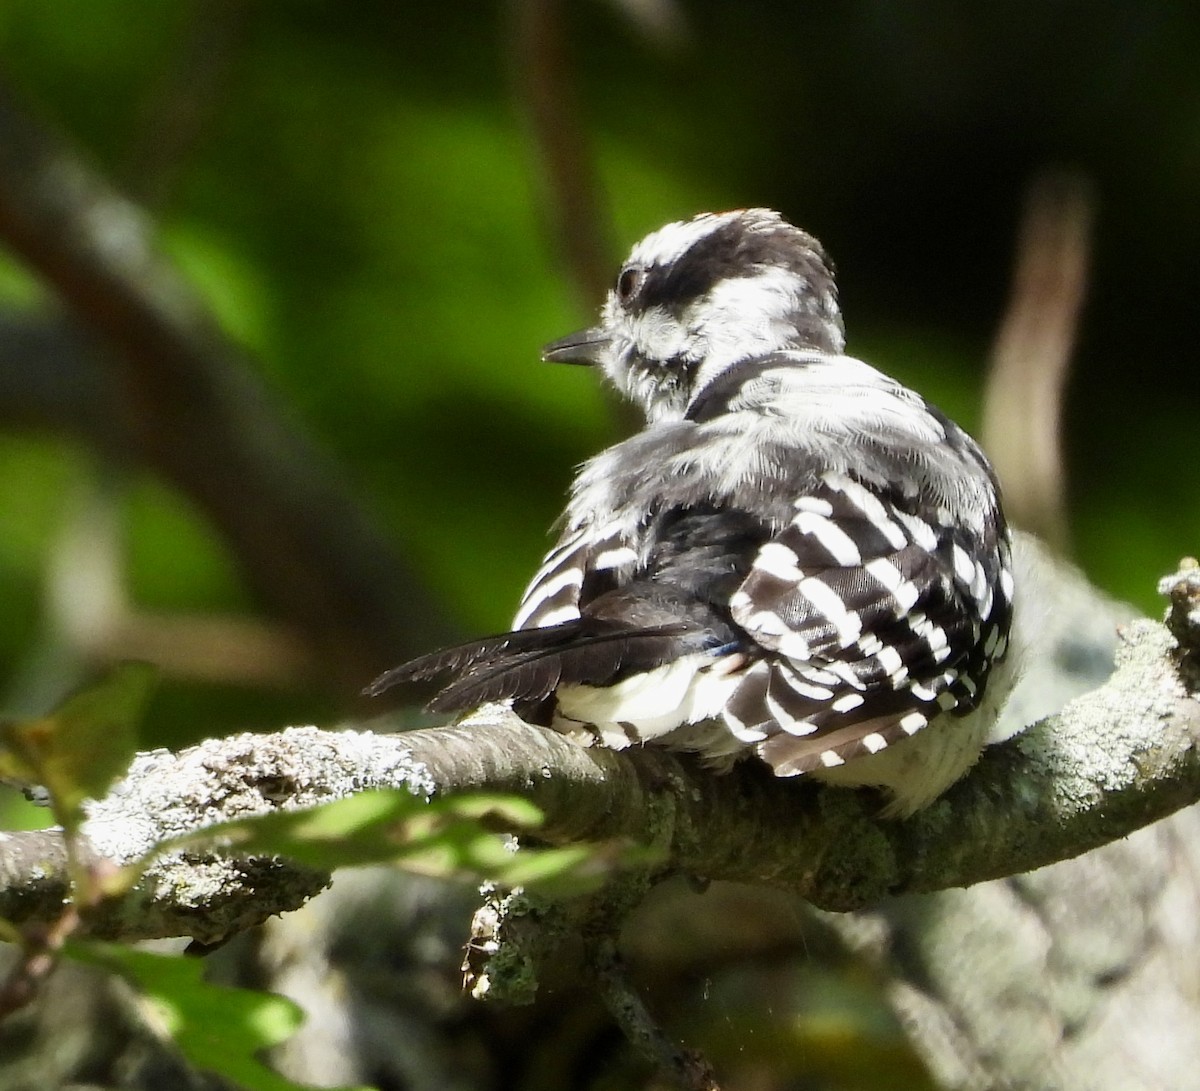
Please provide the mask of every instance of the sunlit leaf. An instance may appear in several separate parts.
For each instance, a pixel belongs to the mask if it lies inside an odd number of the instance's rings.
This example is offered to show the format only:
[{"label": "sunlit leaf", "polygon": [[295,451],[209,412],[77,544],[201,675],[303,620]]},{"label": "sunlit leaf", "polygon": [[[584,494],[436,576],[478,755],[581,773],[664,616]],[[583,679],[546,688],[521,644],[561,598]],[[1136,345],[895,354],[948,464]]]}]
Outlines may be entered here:
[{"label": "sunlit leaf", "polygon": [[525,827],[540,820],[540,814],[526,802],[505,797],[476,797],[428,802],[404,790],[380,790],[361,793],[309,809],[279,812],[223,823],[168,843],[165,848],[206,843],[234,849],[245,855],[282,855],[305,865],[322,869],[393,861],[432,847],[467,847],[483,836],[500,843],[495,835],[485,834],[479,820],[493,814],[504,825]]},{"label": "sunlit leaf", "polygon": [[303,865],[323,870],[374,864],[398,864],[421,874],[474,881],[489,879],[508,885],[534,885],[570,894],[594,887],[614,868],[645,860],[645,850],[610,844],[546,848],[519,847],[512,837],[494,830],[532,830],[542,821],[539,809],[520,797],[477,794],[426,801],[406,791],[380,789],[304,810],[276,813],[224,823],[160,845],[160,851],[208,844],[218,851],[234,851],[242,855],[284,856]]},{"label": "sunlit leaf", "polygon": [[5,724],[0,729],[0,775],[46,787],[56,819],[69,831],[78,826],[83,800],[103,796],[115,778],[127,768],[136,748],[137,728],[156,679],[156,672],[149,664],[130,662],[119,665],[98,683],[72,696],[54,712],[44,717]]},{"label": "sunlit leaf", "polygon": [[569,897],[596,889],[610,878],[615,871],[631,869],[647,869],[662,861],[665,854],[664,849],[622,840],[615,840],[601,843],[565,846],[551,849],[523,849],[512,856],[501,880],[507,885],[530,888],[549,898]]},{"label": "sunlit leaf", "polygon": [[14,786],[21,786],[34,784],[38,778],[35,768],[23,758],[22,754],[15,748],[13,736],[19,731],[27,731],[29,723],[37,723],[41,721],[22,722],[0,721],[0,781],[6,782]]},{"label": "sunlit leaf", "polygon": [[203,978],[204,963],[197,959],[170,956],[94,941],[72,941],[64,952],[75,960],[117,973],[134,985],[144,1000],[143,1012],[154,1029],[171,1037],[184,1055],[195,1067],[216,1073],[251,1091],[294,1091],[307,1086],[289,1081],[269,1068],[257,1057],[262,1051],[288,1039],[303,1024],[303,1014],[297,1005],[282,996],[210,983]]}]

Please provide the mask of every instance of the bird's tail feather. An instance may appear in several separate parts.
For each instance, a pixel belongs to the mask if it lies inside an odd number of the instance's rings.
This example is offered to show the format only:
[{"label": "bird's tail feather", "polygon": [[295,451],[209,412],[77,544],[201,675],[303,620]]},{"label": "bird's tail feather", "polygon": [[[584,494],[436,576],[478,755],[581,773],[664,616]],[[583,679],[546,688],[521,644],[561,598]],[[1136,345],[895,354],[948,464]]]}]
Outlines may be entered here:
[{"label": "bird's tail feather", "polygon": [[479,661],[498,653],[515,652],[566,637],[557,635],[563,630],[577,626],[578,621],[570,621],[553,627],[515,631],[477,639],[420,656],[385,672],[371,682],[362,692],[367,696],[376,696],[398,684],[431,679],[443,674],[466,670]]},{"label": "bird's tail feather", "polygon": [[501,634],[430,653],[383,673],[363,691],[373,697],[398,684],[429,679],[448,673],[456,676],[427,706],[433,712],[459,711],[497,700],[539,700],[548,696],[563,682],[604,685],[629,663],[661,662],[678,654],[678,638],[690,631],[691,626],[676,623],[638,630],[593,618],[579,618],[554,626]]},{"label": "bird's tail feather", "polygon": [[538,701],[550,695],[563,683],[602,685],[610,683],[625,666],[650,662],[657,663],[677,656],[678,637],[688,631],[688,626],[680,624],[644,629],[619,628],[596,631],[590,618],[573,623],[577,629],[541,646],[521,650],[507,649],[497,657],[479,660],[438,694],[428,706],[431,712],[459,711],[497,700]]}]

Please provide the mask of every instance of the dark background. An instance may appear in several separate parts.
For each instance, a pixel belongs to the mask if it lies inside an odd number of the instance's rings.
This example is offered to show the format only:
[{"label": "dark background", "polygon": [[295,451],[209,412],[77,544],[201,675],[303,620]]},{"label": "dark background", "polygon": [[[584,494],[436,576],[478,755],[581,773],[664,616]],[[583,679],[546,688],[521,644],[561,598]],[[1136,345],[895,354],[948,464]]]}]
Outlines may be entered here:
[{"label": "dark background", "polygon": [[[149,212],[163,246],[208,301],[276,400],[278,413],[315,439],[441,611],[440,632],[468,634],[503,627],[544,546],[575,465],[628,427],[588,372],[539,363],[538,346],[591,320],[600,297],[580,298],[529,116],[528,56],[517,35],[518,15],[539,5],[406,2],[292,3],[7,0],[0,10],[0,71],[28,107]],[[1074,556],[1099,585],[1155,613],[1154,580],[1200,543],[1200,512],[1190,487],[1200,378],[1193,357],[1194,296],[1200,273],[1200,10],[1176,3],[726,3],[710,0],[667,7],[665,23],[641,23],[616,2],[563,4],[564,101],[597,179],[597,226],[613,271],[630,243],[664,222],[711,208],[772,205],[822,239],[838,266],[850,351],[903,379],[976,431],[987,356],[1007,299],[1021,211],[1030,183],[1046,170],[1070,170],[1088,181],[1096,202],[1091,275],[1066,404],[1069,524]],[[189,499],[145,463],[107,469],[89,441],[0,405],[0,708],[32,712],[97,665],[62,633],[48,604],[62,578],[49,563],[79,507],[101,492],[123,531],[121,570],[136,608],[167,614],[270,614],[250,588],[245,563]],[[345,676],[249,686],[185,670],[168,674],[155,708],[153,742],[333,716],[356,707]],[[17,260],[0,252],[0,303],[5,320],[51,313],[54,302]]]}]

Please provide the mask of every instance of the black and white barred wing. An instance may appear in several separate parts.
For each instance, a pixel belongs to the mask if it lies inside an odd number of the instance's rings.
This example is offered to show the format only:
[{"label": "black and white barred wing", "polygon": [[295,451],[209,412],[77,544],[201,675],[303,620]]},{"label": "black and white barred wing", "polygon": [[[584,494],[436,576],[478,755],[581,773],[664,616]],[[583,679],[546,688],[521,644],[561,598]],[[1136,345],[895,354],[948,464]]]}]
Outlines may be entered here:
[{"label": "black and white barred wing", "polygon": [[556,545],[547,555],[525,591],[512,624],[514,630],[550,627],[579,618],[581,603],[616,585],[618,572],[637,562],[637,552],[625,544],[618,527],[598,528],[589,522],[579,526],[568,527]]},{"label": "black and white barred wing", "polygon": [[796,500],[794,520],[758,552],[750,572],[730,601],[733,620],[771,654],[753,663],[725,707],[724,718],[737,738],[752,744],[780,776],[840,765],[850,758],[877,752],[926,726],[937,714],[966,714],[981,700],[991,663],[1004,654],[1012,609],[1006,531],[946,526],[932,509],[927,521],[900,497],[877,493],[846,477],[830,474],[812,494]]}]

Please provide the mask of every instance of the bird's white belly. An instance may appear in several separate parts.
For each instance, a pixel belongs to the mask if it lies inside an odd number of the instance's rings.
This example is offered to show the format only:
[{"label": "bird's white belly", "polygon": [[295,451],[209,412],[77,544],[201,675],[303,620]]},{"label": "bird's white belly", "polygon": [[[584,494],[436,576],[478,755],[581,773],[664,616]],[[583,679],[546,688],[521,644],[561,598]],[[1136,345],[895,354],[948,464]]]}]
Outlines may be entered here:
[{"label": "bird's white belly", "polygon": [[[553,727],[586,744],[599,743],[609,748],[624,749],[633,744],[662,739],[685,726],[717,718],[739,682],[743,663],[740,655],[715,658],[709,653],[697,653],[673,661],[651,671],[632,676],[610,686],[563,685],[557,691],[557,706]],[[680,737],[683,748],[692,748]]]}]

